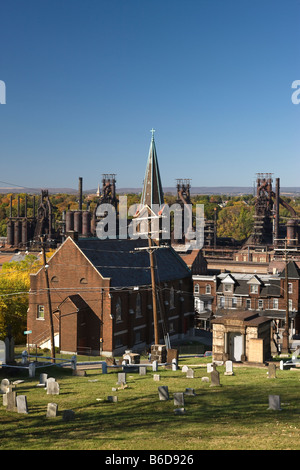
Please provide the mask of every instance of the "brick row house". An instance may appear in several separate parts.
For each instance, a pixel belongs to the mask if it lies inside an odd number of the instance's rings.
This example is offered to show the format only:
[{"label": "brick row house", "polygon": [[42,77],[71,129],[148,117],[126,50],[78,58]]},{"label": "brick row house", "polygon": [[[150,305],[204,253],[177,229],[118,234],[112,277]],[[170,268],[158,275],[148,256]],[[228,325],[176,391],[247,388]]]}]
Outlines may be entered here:
[{"label": "brick row house", "polygon": [[[243,311],[249,310],[256,311],[269,318],[273,319],[277,333],[282,333],[285,323],[287,301],[285,267],[281,272],[274,274],[255,274],[233,273],[223,273],[211,275],[193,275],[194,302],[196,327],[201,328],[210,328],[210,322],[213,318],[220,317],[238,310]],[[298,266],[294,261],[290,261],[287,266],[288,272],[288,295],[289,313],[291,334],[299,333],[300,328],[299,307],[300,279],[300,270]]]},{"label": "brick row house", "polygon": [[[151,281],[148,251],[137,249],[146,246],[147,240],[118,240],[80,239],[76,241],[69,237],[49,260],[47,269],[50,284],[51,304],[56,345],[62,351],[74,353],[87,351],[91,354],[116,355],[123,353],[126,349],[143,350],[153,343],[153,325]],[[159,294],[159,317],[160,339],[164,345],[164,336],[167,332],[171,340],[183,337],[194,327],[191,272],[186,265],[169,245],[156,250],[156,258],[158,278],[157,283]],[[28,313],[27,328],[32,331],[30,336],[31,344],[45,345],[50,337],[50,323],[44,267],[31,276],[30,299]]]}]

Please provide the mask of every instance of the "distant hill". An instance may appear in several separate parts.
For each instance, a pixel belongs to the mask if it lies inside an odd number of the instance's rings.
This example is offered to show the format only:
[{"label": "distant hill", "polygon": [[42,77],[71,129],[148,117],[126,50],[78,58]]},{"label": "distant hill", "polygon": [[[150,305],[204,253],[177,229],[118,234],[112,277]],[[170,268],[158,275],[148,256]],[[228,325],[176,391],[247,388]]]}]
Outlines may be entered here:
[{"label": "distant hill", "polygon": [[[216,187],[191,187],[191,194],[194,195],[198,194],[209,195],[227,195],[236,196],[246,194],[253,194],[254,188],[252,187],[218,186]],[[0,194],[17,193],[40,194],[41,189],[47,189],[51,195],[60,193],[67,194],[78,194],[78,189],[68,188],[11,188],[7,187],[3,188],[0,187]],[[300,187],[282,187],[280,190],[281,195],[300,196]],[[127,194],[131,193],[136,194],[141,194],[142,188],[117,188],[117,194]],[[164,193],[176,194],[176,187],[164,187]],[[82,191],[85,194],[95,194],[97,190],[96,188]]]}]

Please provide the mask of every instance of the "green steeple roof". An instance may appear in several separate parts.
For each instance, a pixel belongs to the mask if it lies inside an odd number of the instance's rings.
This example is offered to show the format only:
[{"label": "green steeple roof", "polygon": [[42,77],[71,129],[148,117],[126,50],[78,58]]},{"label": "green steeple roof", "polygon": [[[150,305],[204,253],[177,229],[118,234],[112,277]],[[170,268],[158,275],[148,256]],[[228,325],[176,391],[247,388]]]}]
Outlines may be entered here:
[{"label": "green steeple roof", "polygon": [[156,148],[154,138],[154,130],[152,130],[152,137],[149,152],[147,163],[142,194],[141,199],[141,204],[145,206],[152,208],[153,204],[157,204],[161,206],[164,204],[164,196],[161,181],[158,163]]}]

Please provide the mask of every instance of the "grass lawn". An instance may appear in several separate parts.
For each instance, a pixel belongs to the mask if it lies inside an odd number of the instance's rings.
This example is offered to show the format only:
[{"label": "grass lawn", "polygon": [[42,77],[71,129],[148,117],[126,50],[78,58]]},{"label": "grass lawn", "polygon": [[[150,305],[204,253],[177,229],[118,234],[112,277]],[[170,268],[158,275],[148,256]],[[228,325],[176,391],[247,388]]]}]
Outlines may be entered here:
[{"label": "grass lawn", "polygon": [[[11,380],[24,379],[24,383],[17,385],[17,393],[26,395],[29,413],[25,415],[7,411],[0,403],[0,450],[179,450],[276,450],[299,449],[300,415],[299,389],[300,385],[300,370],[276,370],[276,379],[268,379],[267,368],[234,367],[234,376],[224,376],[225,366],[218,366],[221,387],[212,387],[200,378],[209,376],[205,366],[212,358],[190,358],[180,361],[180,366],[189,363],[196,373],[194,379],[187,379],[181,370],[176,371],[160,369],[161,382],[154,382],[152,368],[148,369],[147,376],[141,376],[137,373],[127,373],[127,388],[113,392],[111,388],[116,387],[118,369],[108,369],[108,374],[104,375],[98,370],[89,370],[86,377],[73,376],[71,370],[55,366],[37,370],[35,378],[28,378],[28,371],[9,378],[5,369],[0,370],[0,379],[7,377]],[[60,395],[47,395],[45,388],[36,387],[41,372],[45,372],[60,383]],[[187,387],[194,388],[196,396],[185,396],[185,415],[174,415],[173,392],[184,392]],[[281,396],[281,411],[268,410],[269,394]],[[170,397],[169,401],[159,401],[157,388],[161,385],[168,385]],[[54,418],[46,418],[47,405],[50,401],[58,404],[58,415]],[[75,420],[63,422],[62,415],[64,409],[72,409],[75,413]],[[107,401],[108,395],[118,395],[118,403],[112,403]]]}]

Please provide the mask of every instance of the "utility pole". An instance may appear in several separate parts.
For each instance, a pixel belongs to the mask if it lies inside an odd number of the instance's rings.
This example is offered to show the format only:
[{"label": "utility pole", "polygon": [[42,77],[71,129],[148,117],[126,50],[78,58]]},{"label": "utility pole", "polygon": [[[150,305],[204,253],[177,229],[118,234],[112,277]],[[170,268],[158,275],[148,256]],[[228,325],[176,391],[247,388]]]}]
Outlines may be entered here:
[{"label": "utility pole", "polygon": [[148,226],[148,244],[149,248],[150,266],[151,275],[152,293],[153,312],[154,330],[154,341],[155,345],[159,344],[158,322],[157,311],[157,297],[156,292],[155,273],[155,269],[154,258],[153,253],[155,248],[154,248],[152,244],[151,233],[151,222],[150,215],[149,213]]},{"label": "utility pole", "polygon": [[43,257],[43,261],[45,277],[47,293],[48,307],[49,314],[50,328],[50,332],[51,352],[52,362],[55,363],[55,355],[54,334],[53,319],[52,312],[51,299],[50,290],[50,286],[48,272],[48,266],[46,260],[46,255],[43,236],[42,238],[41,236],[41,241]]},{"label": "utility pole", "polygon": [[[285,262],[285,287],[286,307],[285,326],[284,331],[282,335],[282,348],[281,353],[285,354],[289,354],[290,350],[289,345],[289,295],[288,286],[289,282],[288,273],[288,251],[298,251],[295,249],[287,247],[287,238],[282,240],[278,239],[274,239],[275,242],[284,241],[284,248],[275,248],[275,251],[280,251],[284,252],[285,256],[284,258]],[[289,241],[294,241],[294,239],[290,239]]]}]

